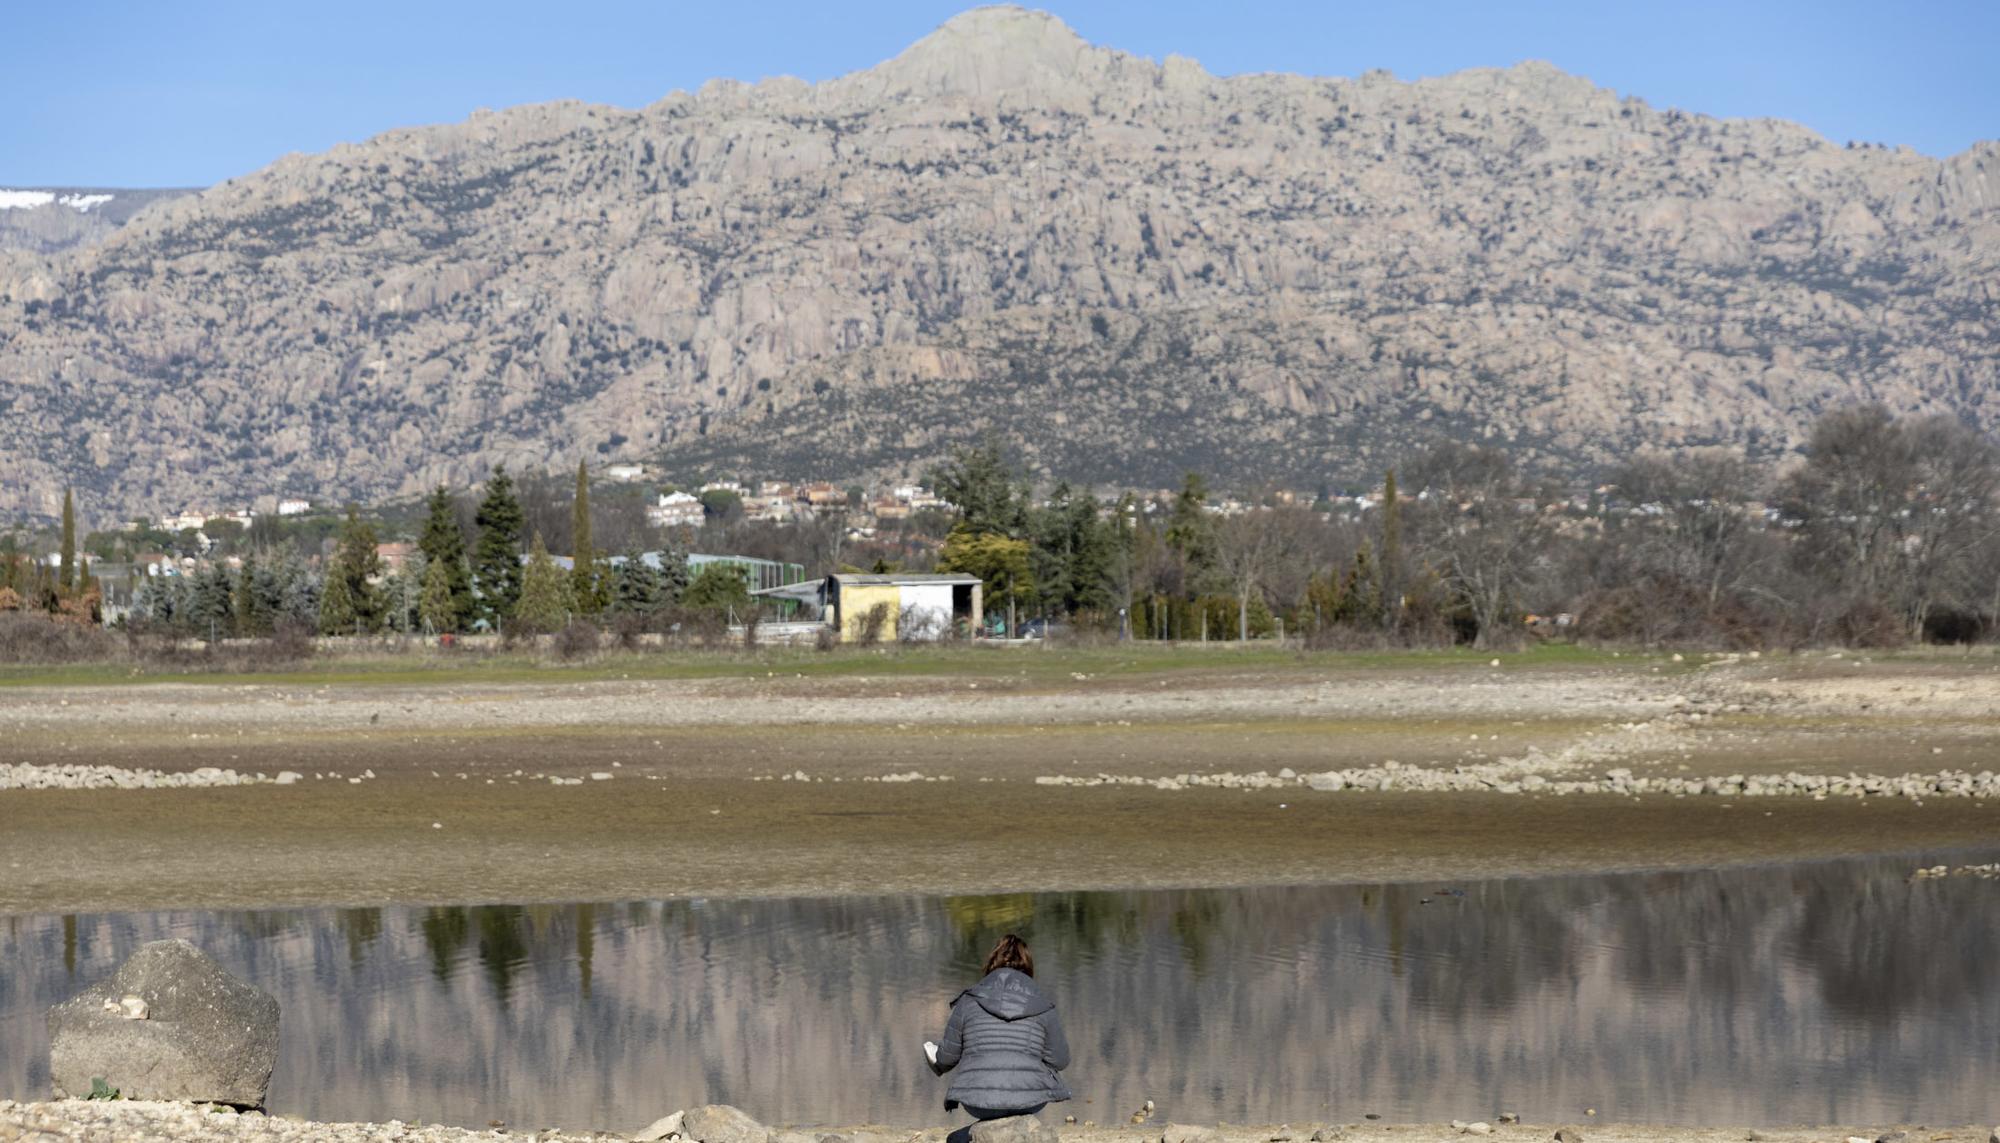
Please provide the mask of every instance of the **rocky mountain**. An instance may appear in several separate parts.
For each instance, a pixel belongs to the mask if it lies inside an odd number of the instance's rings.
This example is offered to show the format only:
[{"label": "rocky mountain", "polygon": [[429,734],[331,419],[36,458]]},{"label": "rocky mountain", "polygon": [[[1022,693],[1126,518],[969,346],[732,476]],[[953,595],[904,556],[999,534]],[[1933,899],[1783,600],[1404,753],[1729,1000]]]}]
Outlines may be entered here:
[{"label": "rocky mountain", "polygon": [[190,189],[44,188],[0,188],[0,251],[17,250],[47,254],[95,243],[110,235],[144,207],[166,199],[193,193]]},{"label": "rocky mountain", "polygon": [[1537,63],[1422,80],[1211,75],[1185,57],[1155,62],[1088,45],[1055,18],[1015,7],[967,12],[883,65],[827,82],[714,82],[637,111],[569,102],[522,107],[303,156],[145,210],[99,243],[51,255],[0,253],[0,509],[47,513],[69,480],[99,515],[292,491],[323,498],[404,493],[510,466],[663,455],[673,469],[841,478],[908,471],[981,430],[1001,431],[1043,472],[1090,482],[1153,487],[1199,466],[1229,484],[1355,480],[1426,435],[1449,433],[1507,442],[1547,465],[1598,465],[1642,444],[1740,443],[1762,454],[1791,449],[1817,411],[1858,398],[1955,413],[1992,428],[2000,414],[2000,143],[1939,161],[1903,149],[1835,144],[1789,122],[1714,119],[1648,105]]}]

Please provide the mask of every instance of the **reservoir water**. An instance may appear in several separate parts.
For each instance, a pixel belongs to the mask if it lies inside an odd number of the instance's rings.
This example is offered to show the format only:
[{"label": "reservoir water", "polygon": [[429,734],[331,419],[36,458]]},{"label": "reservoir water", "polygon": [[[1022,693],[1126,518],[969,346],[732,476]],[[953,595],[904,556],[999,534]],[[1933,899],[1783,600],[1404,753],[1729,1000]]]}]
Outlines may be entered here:
[{"label": "reservoir water", "polygon": [[893,897],[0,917],[0,1098],[42,1098],[48,1090],[45,1009],[106,975],[142,941],[183,936],[279,998],[284,1013],[271,1110],[324,1118],[632,1130],[675,1108],[726,1101],[777,1124],[943,1124],[942,1090],[920,1056],[993,940],[1009,929],[1026,935],[1070,1033],[1076,1102],[1051,1112],[1117,1124],[1149,1097],[1163,1120],[1292,1123],[1473,1119],[1513,1110],[1531,1122],[1578,1121],[1589,1107],[1604,1121],[1734,1124],[2000,1121],[2000,881],[1907,881],[1916,860],[1874,859],[1746,869],[1436,884],[967,897]]}]

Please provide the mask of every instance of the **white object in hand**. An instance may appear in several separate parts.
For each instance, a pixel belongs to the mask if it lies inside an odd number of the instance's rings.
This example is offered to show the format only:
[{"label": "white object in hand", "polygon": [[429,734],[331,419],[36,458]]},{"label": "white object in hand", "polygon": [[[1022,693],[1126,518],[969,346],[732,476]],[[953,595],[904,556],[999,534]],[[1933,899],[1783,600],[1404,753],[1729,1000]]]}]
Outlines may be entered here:
[{"label": "white object in hand", "polygon": [[929,1062],[934,1065],[938,1062],[937,1059],[938,1045],[934,1042],[926,1041],[923,1045],[926,1056]]}]

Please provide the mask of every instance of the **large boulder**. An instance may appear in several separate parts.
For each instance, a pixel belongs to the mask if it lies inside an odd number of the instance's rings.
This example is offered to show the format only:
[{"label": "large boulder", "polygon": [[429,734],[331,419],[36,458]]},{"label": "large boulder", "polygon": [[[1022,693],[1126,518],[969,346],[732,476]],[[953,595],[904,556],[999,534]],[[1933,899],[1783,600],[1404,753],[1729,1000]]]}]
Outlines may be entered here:
[{"label": "large boulder", "polygon": [[772,1132],[743,1111],[729,1105],[706,1105],[683,1112],[681,1133],[684,1138],[699,1143],[769,1143]]},{"label": "large boulder", "polygon": [[186,940],[165,940],[144,944],[108,979],[50,1010],[51,1076],[57,1098],[88,1096],[97,1078],[129,1099],[198,1101],[261,1108],[276,1059],[279,1005],[268,993],[234,977]]}]

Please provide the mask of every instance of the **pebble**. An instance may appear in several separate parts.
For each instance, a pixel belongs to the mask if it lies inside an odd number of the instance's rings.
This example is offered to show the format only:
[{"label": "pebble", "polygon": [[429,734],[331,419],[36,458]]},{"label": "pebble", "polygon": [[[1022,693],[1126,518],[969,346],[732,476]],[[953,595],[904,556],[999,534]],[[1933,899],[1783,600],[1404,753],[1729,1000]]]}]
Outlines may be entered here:
[{"label": "pebble", "polygon": [[[205,767],[185,772],[173,772],[81,764],[41,765],[26,763],[0,763],[0,789],[66,789],[71,790],[107,788],[132,789],[221,787],[266,783],[287,784],[282,773],[278,779],[265,779],[228,769]],[[299,776],[294,773],[290,781],[297,781]]]},{"label": "pebble", "polygon": [[[1057,787],[1146,787],[1166,791],[1206,788],[1257,790],[1304,788],[1321,792],[1357,791],[1465,791],[1555,795],[1597,794],[1772,798],[1776,797],[1847,798],[1898,797],[1920,802],[1927,797],[1984,799],[2000,797],[2000,776],[1989,770],[1977,772],[1954,770],[1893,776],[1850,774],[1846,776],[1797,773],[1697,777],[1637,775],[1628,767],[1609,768],[1601,777],[1562,777],[1573,768],[1556,755],[1540,759],[1533,757],[1443,768],[1387,763],[1381,766],[1292,775],[1251,772],[1184,773],[1168,776],[1122,775],[1102,772],[1092,775],[1039,775],[1034,784]],[[878,781],[913,781],[915,777],[889,774]]]}]

